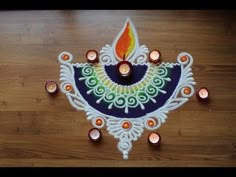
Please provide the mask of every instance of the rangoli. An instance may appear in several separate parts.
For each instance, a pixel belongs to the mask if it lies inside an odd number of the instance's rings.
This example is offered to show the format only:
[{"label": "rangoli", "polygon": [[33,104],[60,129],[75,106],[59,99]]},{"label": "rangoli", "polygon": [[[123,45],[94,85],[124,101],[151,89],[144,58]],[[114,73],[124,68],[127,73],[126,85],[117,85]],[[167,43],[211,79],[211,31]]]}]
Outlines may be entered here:
[{"label": "rangoli", "polygon": [[[176,63],[161,62],[155,63],[149,61],[149,51],[147,47],[139,44],[138,36],[135,28],[131,20],[127,18],[122,29],[111,45],[106,44],[100,51],[97,63],[72,63],[73,57],[70,52],[63,52],[59,54],[58,59],[61,63],[60,68],[60,89],[66,96],[73,107],[78,110],[86,112],[87,120],[91,121],[92,125],[97,128],[106,128],[108,132],[118,140],[118,148],[123,155],[123,159],[128,159],[128,154],[132,147],[132,142],[137,140],[142,134],[144,129],[151,130],[156,130],[166,121],[168,112],[176,109],[183,105],[194,93],[194,87],[195,83],[191,67],[193,62],[192,56],[186,52],[179,53]],[[129,77],[121,78],[116,66],[123,61],[127,61],[132,64],[132,75]]]}]

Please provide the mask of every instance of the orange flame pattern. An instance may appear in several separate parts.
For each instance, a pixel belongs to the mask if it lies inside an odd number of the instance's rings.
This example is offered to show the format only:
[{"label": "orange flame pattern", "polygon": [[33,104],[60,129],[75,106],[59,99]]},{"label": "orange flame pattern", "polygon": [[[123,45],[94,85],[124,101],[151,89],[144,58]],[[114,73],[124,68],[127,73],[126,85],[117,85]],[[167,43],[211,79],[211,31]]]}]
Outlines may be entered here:
[{"label": "orange flame pattern", "polygon": [[124,60],[124,59],[128,57],[129,55],[133,50],[135,46],[135,41],[134,34],[131,27],[129,22],[127,22],[126,25],[124,32],[123,32],[118,40],[116,45],[115,48],[116,53],[119,58]]}]

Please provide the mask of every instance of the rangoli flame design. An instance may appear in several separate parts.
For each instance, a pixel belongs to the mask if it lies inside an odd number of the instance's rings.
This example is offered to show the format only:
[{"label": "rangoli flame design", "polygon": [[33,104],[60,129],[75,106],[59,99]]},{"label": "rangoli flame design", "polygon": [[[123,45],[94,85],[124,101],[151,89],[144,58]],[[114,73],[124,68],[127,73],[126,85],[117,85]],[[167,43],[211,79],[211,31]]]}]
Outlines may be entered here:
[{"label": "rangoli flame design", "polygon": [[[137,140],[142,134],[144,129],[151,130],[156,130],[166,121],[168,112],[178,108],[188,101],[188,100],[194,93],[194,86],[196,83],[194,80],[191,66],[193,62],[192,56],[186,52],[181,52],[177,57],[177,63],[167,63],[163,62],[157,65],[149,62],[147,58],[149,50],[145,45],[139,45],[138,36],[133,24],[128,17],[122,29],[113,42],[112,46],[107,44],[100,50],[99,57],[99,63],[94,65],[90,63],[72,63],[73,57],[71,53],[67,52],[63,52],[59,54],[58,59],[61,63],[60,70],[60,86],[61,90],[67,97],[72,106],[78,110],[82,110],[86,112],[87,120],[91,121],[92,125],[97,128],[106,128],[109,133],[119,141],[117,146],[123,155],[123,159],[128,159],[128,154],[132,147],[132,142]],[[116,70],[117,63],[123,60],[127,60],[132,63],[133,71],[133,75],[129,82],[120,79]],[[101,123],[98,124],[98,119]]]},{"label": "rangoli flame design", "polygon": [[135,39],[132,25],[130,25],[130,21],[128,19],[124,26],[122,32],[120,36],[118,36],[118,40],[116,44],[115,45],[115,50],[117,57],[121,60],[125,58],[129,58],[129,57],[132,53],[135,47],[135,43],[136,43]]}]

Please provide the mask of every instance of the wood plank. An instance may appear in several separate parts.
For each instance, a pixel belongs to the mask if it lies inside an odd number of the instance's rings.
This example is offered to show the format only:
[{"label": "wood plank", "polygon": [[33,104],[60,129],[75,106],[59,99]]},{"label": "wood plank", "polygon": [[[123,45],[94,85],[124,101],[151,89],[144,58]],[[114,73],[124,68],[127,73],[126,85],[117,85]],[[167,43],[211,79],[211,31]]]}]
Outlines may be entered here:
[{"label": "wood plank", "polygon": [[[236,118],[236,32],[235,10],[102,10],[39,10],[23,11],[0,11],[0,51],[1,55],[0,64],[0,166],[57,166],[102,167],[106,166],[113,167],[132,167],[195,166],[236,166]],[[210,91],[210,101],[206,103],[199,102],[194,94],[183,107],[169,113],[166,122],[157,130],[162,136],[161,149],[154,149],[147,144],[148,129],[143,134],[137,141],[133,142],[133,147],[129,154],[129,160],[123,160],[122,155],[117,148],[118,140],[109,135],[105,128],[101,129],[103,137],[102,143],[96,145],[90,142],[87,136],[88,131],[93,125],[87,120],[84,112],[75,110],[68,101],[65,95],[60,92],[54,98],[49,96],[44,89],[44,85],[47,80],[55,80],[59,83],[60,62],[56,59],[61,51],[70,51],[74,57],[73,62],[85,62],[85,54],[87,50],[92,49],[100,50],[106,44],[112,44],[114,38],[122,28],[127,16],[133,21],[137,31],[140,44],[144,44],[150,49],[158,48],[161,52],[163,62],[176,62],[176,58],[179,53],[185,51],[190,53],[194,57],[193,70],[194,78],[197,83],[195,90],[205,85]]]}]

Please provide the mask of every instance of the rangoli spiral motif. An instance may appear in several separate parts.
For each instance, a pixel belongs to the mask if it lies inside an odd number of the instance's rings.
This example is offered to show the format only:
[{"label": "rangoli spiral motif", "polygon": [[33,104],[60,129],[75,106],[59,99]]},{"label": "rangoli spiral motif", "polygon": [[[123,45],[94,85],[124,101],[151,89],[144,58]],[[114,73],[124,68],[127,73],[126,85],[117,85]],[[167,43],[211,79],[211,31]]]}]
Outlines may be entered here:
[{"label": "rangoli spiral motif", "polygon": [[[148,57],[149,49],[144,45],[139,46],[138,35],[131,20],[128,17],[122,29],[115,39],[111,46],[107,44],[100,50],[99,57],[99,61],[97,64],[87,63],[72,63],[73,57],[71,53],[67,52],[63,52],[59,54],[58,59],[61,63],[60,70],[60,89],[67,97],[72,106],[76,109],[85,111],[87,116],[87,120],[91,121],[92,125],[97,128],[106,128],[108,132],[118,140],[118,148],[123,155],[123,159],[128,159],[128,154],[132,147],[132,141],[136,141],[142,134],[144,129],[151,130],[156,130],[166,121],[168,112],[178,108],[188,101],[188,100],[194,93],[194,87],[195,83],[191,67],[193,62],[192,56],[186,52],[181,52],[177,57],[177,63],[167,63],[163,62],[156,64],[149,62]],[[132,64],[133,72],[132,76],[129,80],[120,79],[119,74],[116,69],[117,65],[120,61],[124,60],[123,56]]]}]

